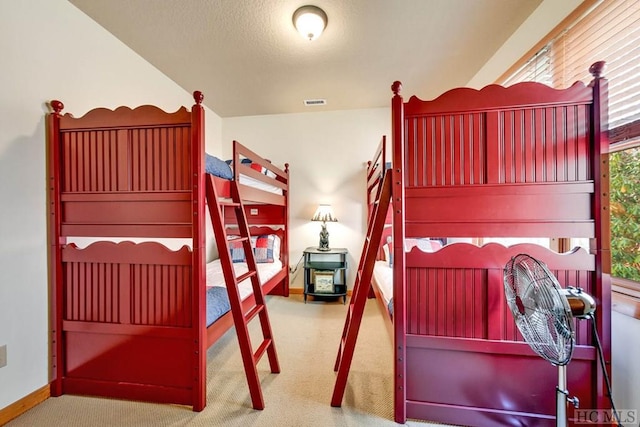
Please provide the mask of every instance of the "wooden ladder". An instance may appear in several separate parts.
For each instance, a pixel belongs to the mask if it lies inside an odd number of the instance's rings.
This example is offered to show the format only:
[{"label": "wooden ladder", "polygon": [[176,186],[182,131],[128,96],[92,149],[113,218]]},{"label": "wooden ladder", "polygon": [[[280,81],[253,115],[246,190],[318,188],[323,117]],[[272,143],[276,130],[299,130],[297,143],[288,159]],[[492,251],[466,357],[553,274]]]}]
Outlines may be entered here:
[{"label": "wooden ladder", "polygon": [[[257,364],[266,351],[268,356],[271,372],[276,373],[280,372],[278,360],[264,296],[258,275],[254,254],[251,245],[251,238],[245,211],[236,181],[230,181],[231,199],[222,199],[218,197],[217,191],[211,179],[207,179],[206,191],[208,208],[211,218],[217,246],[224,275],[233,319],[254,410],[264,410],[264,403],[257,368]],[[247,273],[236,276],[229,248],[230,243],[241,242],[243,247],[248,269]],[[246,312],[244,311],[237,284],[250,277],[256,304]],[[252,347],[248,327],[248,323],[257,316],[260,320],[263,337],[262,342],[255,352]],[[239,237],[228,239],[224,219],[224,215],[227,208],[233,211],[237,222]]]},{"label": "wooden ladder", "polygon": [[337,407],[341,406],[359,329],[370,289],[373,270],[379,245],[381,240],[387,211],[391,200],[391,170],[386,170],[381,185],[378,190],[372,213],[369,219],[368,228],[354,286],[350,300],[341,340],[334,368],[338,372],[331,402],[331,406]]}]

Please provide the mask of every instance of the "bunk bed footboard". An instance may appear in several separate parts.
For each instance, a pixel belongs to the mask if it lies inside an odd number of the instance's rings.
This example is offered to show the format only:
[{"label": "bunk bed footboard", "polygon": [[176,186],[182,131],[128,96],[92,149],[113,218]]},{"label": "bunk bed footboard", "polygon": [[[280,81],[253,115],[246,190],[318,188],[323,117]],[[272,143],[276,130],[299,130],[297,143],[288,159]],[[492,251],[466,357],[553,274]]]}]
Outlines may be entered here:
[{"label": "bunk bed footboard", "polygon": [[63,288],[64,301],[62,335],[65,356],[62,388],[65,393],[92,395],[190,405],[193,401],[194,377],[184,372],[195,372],[199,344],[193,341],[191,300],[194,289],[192,281],[192,252],[186,247],[174,252],[155,242],[140,243],[99,241],[82,250],[71,243],[62,250]]},{"label": "bunk bed footboard", "polygon": [[[507,247],[494,243],[481,246],[455,242],[434,253],[425,253],[416,248],[407,254],[406,305],[406,361],[408,374],[406,385],[406,417],[466,425],[489,426],[520,425],[555,426],[555,397],[557,382],[557,368],[536,354],[523,339],[517,329],[504,297],[503,270],[509,259],[520,253],[528,253],[547,264],[562,286],[579,286],[589,293],[594,293],[595,258],[582,249],[561,255],[536,245],[524,244]],[[576,347],[567,369],[567,383],[570,394],[579,398],[581,408],[596,408],[597,402],[593,386],[598,369],[596,349],[591,342],[591,325],[585,321],[576,321]],[[568,416],[573,419],[573,411],[569,407]]]}]

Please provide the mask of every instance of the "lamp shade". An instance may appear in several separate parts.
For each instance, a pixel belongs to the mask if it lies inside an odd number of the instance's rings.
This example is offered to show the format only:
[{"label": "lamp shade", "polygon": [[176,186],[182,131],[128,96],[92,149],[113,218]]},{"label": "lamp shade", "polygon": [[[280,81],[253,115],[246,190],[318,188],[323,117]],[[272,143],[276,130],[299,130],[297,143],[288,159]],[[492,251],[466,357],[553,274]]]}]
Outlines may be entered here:
[{"label": "lamp shade", "polygon": [[327,24],[327,16],[323,10],[315,6],[307,5],[299,8],[294,12],[293,19],[293,23],[295,27],[302,36],[310,40],[316,40],[324,30]]},{"label": "lamp shade", "polygon": [[318,205],[318,207],[311,220],[313,221],[334,222],[338,221],[334,214],[330,205],[324,204]]}]

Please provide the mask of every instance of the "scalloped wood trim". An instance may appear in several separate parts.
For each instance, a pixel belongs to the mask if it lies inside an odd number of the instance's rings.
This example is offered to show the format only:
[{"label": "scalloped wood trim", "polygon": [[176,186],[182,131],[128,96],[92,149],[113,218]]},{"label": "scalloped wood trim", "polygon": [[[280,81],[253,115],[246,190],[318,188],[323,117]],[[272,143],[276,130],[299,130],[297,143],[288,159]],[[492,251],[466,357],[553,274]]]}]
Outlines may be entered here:
[{"label": "scalloped wood trim", "polygon": [[532,82],[523,82],[507,87],[494,84],[486,86],[479,90],[465,87],[451,89],[432,100],[422,100],[413,94],[405,105],[405,117],[415,115],[429,114],[433,113],[438,115],[462,112],[493,110],[502,110],[515,107],[528,108],[535,106],[562,104],[577,104],[592,103],[593,91],[583,83],[578,81],[568,88],[564,89],[555,89],[540,83]]},{"label": "scalloped wood trim", "polygon": [[190,265],[192,253],[189,247],[185,245],[180,249],[176,251],[171,250],[162,244],[157,242],[147,242],[135,243],[131,241],[122,241],[117,243],[110,241],[96,241],[84,248],[80,248],[72,242],[62,249],[62,258],[64,262],[92,262],[100,262],[150,264],[183,265]]},{"label": "scalloped wood trim", "polygon": [[138,107],[132,108],[125,106],[120,106],[113,110],[101,107],[89,111],[80,117],[74,117],[71,113],[67,113],[60,117],[60,130],[87,129],[103,128],[103,129],[135,127],[172,126],[184,124],[185,125],[191,125],[191,112],[184,106],[172,113],[166,112],[158,107],[150,105],[143,105]]},{"label": "scalloped wood trim", "polygon": [[511,258],[521,253],[525,253],[544,262],[552,270],[573,269],[589,271],[595,271],[595,258],[583,248],[577,247],[566,253],[559,253],[535,244],[525,243],[508,246],[493,242],[478,246],[468,243],[457,242],[447,245],[435,252],[424,252],[415,247],[406,253],[407,267],[471,268],[503,268]]},{"label": "scalloped wood trim", "polygon": [[4,425],[41,403],[50,397],[50,386],[47,385],[37,390],[36,390],[23,398],[0,410],[0,425]]}]

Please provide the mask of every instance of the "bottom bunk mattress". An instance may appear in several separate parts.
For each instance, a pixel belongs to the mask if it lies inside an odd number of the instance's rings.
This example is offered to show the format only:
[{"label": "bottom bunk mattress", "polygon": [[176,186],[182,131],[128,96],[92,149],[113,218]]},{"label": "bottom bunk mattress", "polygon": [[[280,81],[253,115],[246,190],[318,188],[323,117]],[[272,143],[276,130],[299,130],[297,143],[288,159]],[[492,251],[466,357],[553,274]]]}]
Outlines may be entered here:
[{"label": "bottom bunk mattress", "polygon": [[389,315],[393,316],[393,268],[389,266],[387,261],[379,260],[375,262],[373,273],[373,280],[374,286],[376,286],[379,292],[378,293],[388,311]]},{"label": "bottom bunk mattress", "polygon": [[[207,263],[206,268],[207,291],[206,298],[206,323],[208,327],[230,310],[230,305],[223,271],[220,260],[218,259]],[[261,284],[264,284],[282,270],[283,266],[281,261],[276,259],[274,262],[266,263],[257,263],[258,274]],[[250,279],[248,278],[238,284],[238,288],[241,300],[246,299],[253,292]],[[236,277],[240,276],[248,271],[248,267],[246,263],[233,263]]]},{"label": "bottom bunk mattress", "polygon": [[[373,284],[378,288],[378,292],[384,303],[390,316],[393,317],[393,246],[392,239],[389,237],[383,246],[384,260],[376,260],[373,273]],[[404,245],[405,251],[409,252],[415,247],[419,249],[423,252],[430,253],[438,250],[442,248],[442,242],[428,238],[407,238]]]}]

